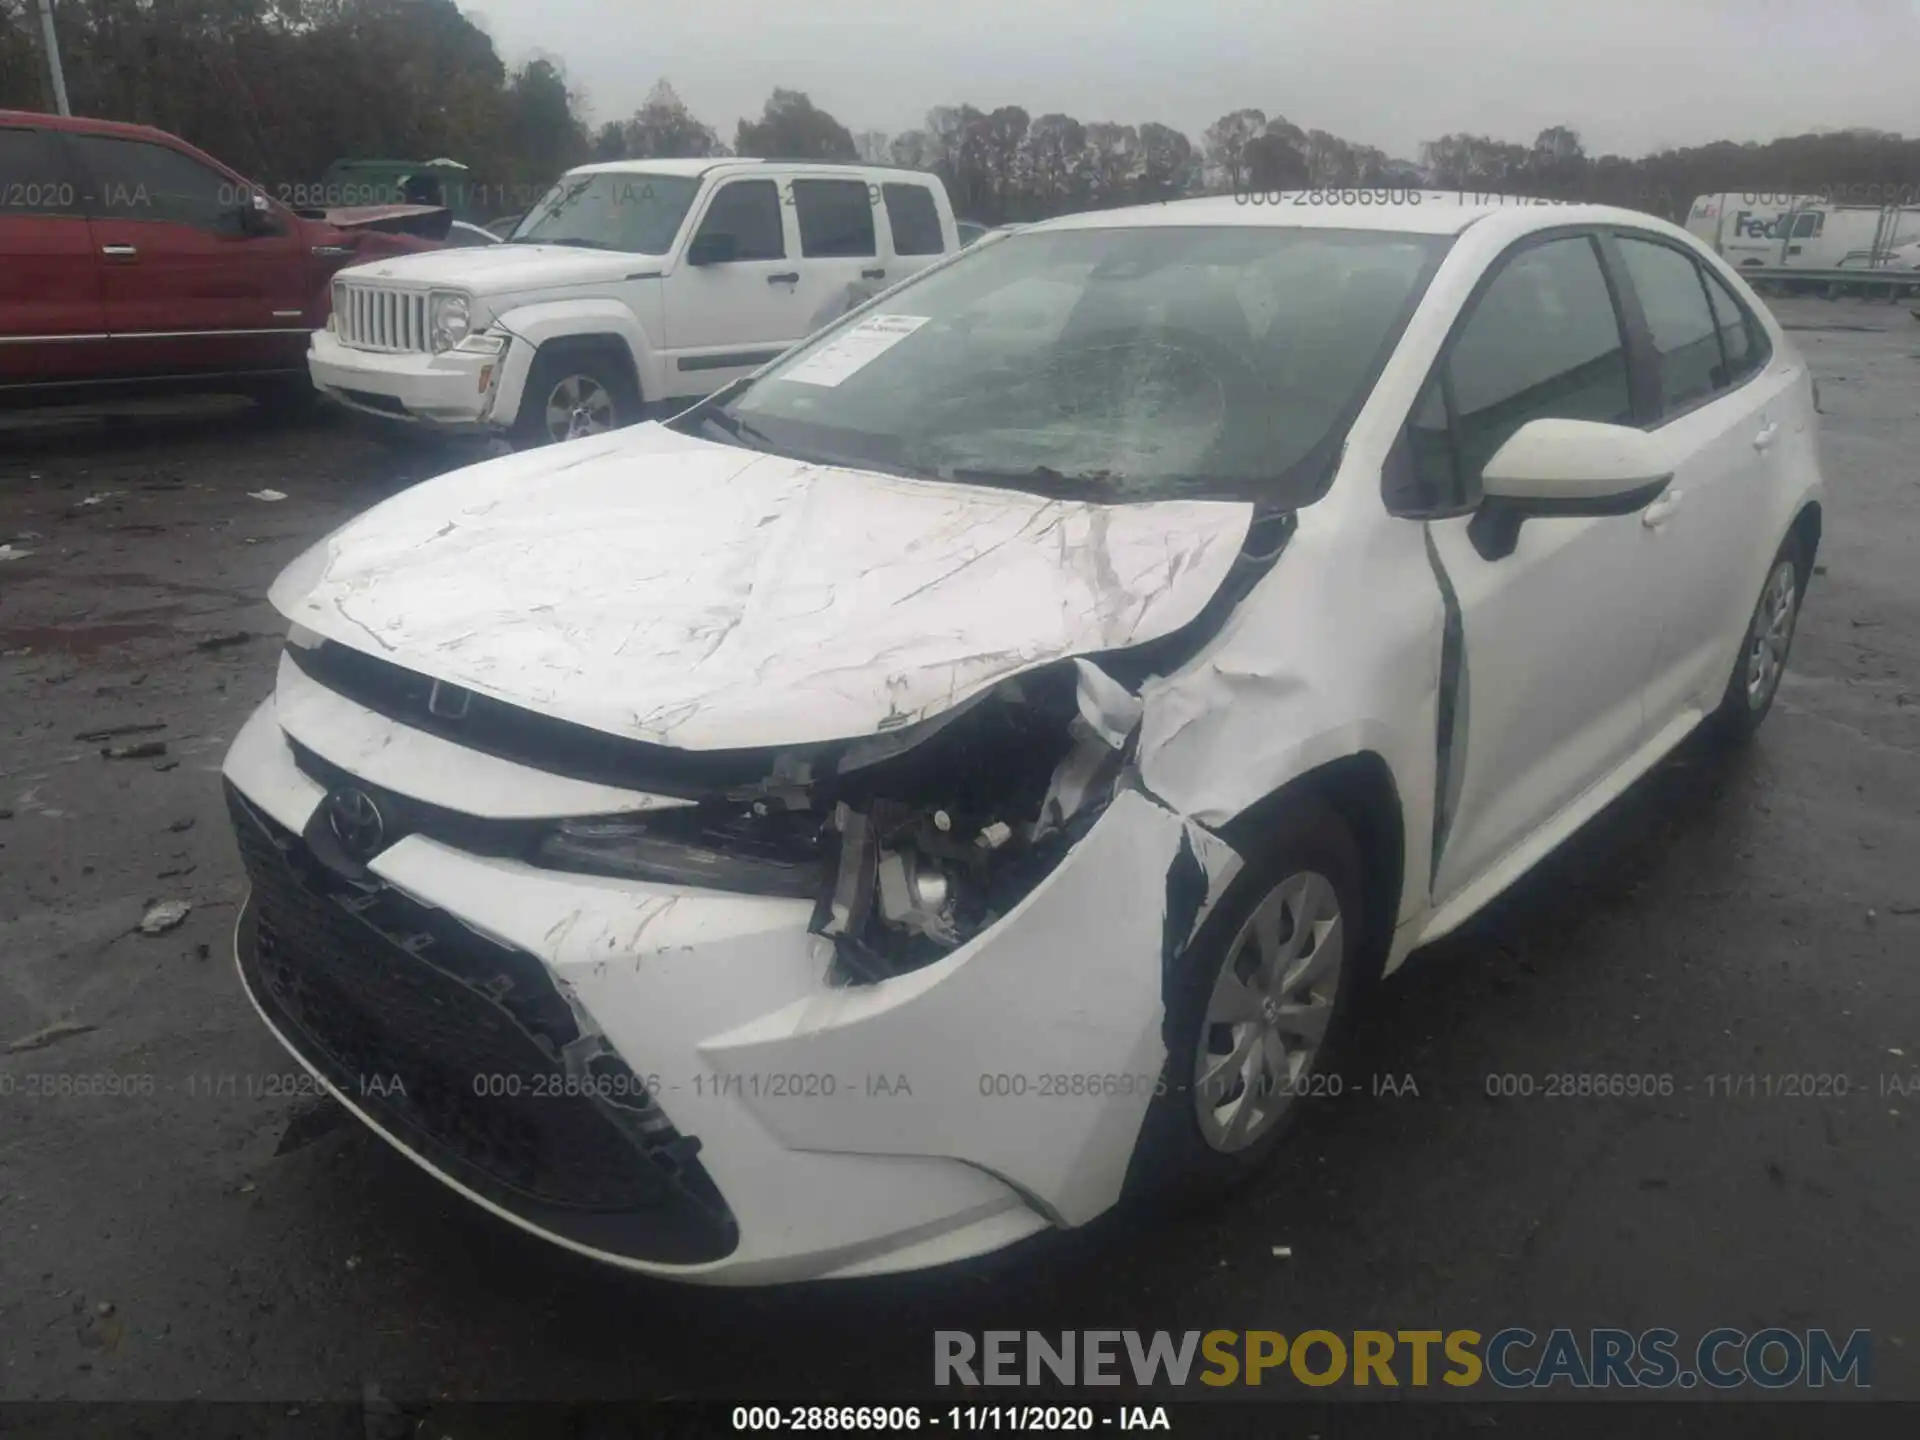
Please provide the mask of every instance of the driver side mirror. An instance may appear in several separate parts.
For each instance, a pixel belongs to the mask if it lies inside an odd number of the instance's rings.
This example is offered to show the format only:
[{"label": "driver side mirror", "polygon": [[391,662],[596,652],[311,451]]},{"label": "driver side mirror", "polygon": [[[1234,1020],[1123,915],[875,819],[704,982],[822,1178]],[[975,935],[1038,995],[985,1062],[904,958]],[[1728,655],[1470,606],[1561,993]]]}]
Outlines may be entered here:
[{"label": "driver side mirror", "polygon": [[687,264],[696,267],[733,262],[737,258],[738,246],[736,235],[726,232],[702,232],[691,242],[687,254]]},{"label": "driver side mirror", "polygon": [[1500,559],[1515,549],[1521,524],[1528,518],[1627,516],[1645,509],[1666,490],[1673,477],[1661,443],[1648,433],[1630,426],[1560,418],[1542,418],[1524,424],[1489,459],[1481,474],[1482,503],[1469,526],[1469,534],[1483,559]]},{"label": "driver side mirror", "polygon": [[280,233],[280,226],[273,212],[271,204],[265,194],[254,189],[234,207],[233,216],[235,227],[241,235],[250,237]]}]

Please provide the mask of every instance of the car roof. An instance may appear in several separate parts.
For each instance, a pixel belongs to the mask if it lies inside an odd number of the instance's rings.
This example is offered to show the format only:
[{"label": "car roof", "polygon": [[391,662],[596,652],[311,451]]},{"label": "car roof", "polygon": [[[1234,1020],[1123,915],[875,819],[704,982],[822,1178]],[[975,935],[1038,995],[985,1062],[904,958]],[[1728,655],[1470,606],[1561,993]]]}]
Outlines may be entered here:
[{"label": "car roof", "polygon": [[1458,234],[1472,225],[1495,216],[1537,217],[1541,224],[1627,224],[1667,229],[1670,223],[1652,215],[1611,206],[1569,203],[1536,198],[1435,190],[1413,191],[1380,189],[1345,193],[1396,197],[1386,204],[1315,204],[1312,197],[1340,192],[1304,190],[1241,196],[1215,196],[1075,214],[1024,226],[1027,231],[1175,226],[1233,226],[1365,230],[1434,235]]},{"label": "car roof", "polygon": [[642,173],[673,176],[698,177],[716,171],[748,171],[758,168],[776,166],[856,174],[885,173],[924,182],[932,178],[929,172],[910,170],[899,167],[863,164],[851,162],[787,161],[749,157],[707,157],[701,158],[626,159],[575,166],[568,174],[617,173]]},{"label": "car roof", "polygon": [[131,138],[154,139],[180,143],[179,137],[153,127],[138,124],[48,113],[0,109],[0,125],[33,127],[70,132],[116,134]]}]

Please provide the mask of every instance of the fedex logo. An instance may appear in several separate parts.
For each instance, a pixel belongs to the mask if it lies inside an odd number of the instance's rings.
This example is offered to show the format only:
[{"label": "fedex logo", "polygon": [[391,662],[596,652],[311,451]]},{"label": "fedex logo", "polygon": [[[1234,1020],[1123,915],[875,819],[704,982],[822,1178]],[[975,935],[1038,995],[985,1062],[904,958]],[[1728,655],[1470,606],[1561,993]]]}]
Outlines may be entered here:
[{"label": "fedex logo", "polygon": [[[1735,238],[1753,240],[1777,240],[1786,237],[1786,224],[1794,212],[1779,213],[1763,218],[1750,211],[1740,210],[1733,216],[1733,233]],[[1794,234],[1797,238],[1820,235],[1824,229],[1825,214],[1817,211],[1802,211],[1795,217]]]},{"label": "fedex logo", "polygon": [[1737,238],[1760,240],[1771,240],[1781,238],[1781,223],[1785,217],[1781,215],[1775,215],[1769,218],[1758,217],[1751,211],[1742,210],[1735,213],[1732,230]]}]

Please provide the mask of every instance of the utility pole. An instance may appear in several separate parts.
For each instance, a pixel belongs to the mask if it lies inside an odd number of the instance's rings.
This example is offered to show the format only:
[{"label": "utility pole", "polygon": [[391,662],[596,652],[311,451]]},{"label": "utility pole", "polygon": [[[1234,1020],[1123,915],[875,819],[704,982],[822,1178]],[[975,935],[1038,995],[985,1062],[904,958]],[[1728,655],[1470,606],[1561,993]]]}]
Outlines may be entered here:
[{"label": "utility pole", "polygon": [[70,111],[55,29],[52,6],[53,0],[39,0],[43,36],[52,88],[58,113],[62,116],[70,116]]}]

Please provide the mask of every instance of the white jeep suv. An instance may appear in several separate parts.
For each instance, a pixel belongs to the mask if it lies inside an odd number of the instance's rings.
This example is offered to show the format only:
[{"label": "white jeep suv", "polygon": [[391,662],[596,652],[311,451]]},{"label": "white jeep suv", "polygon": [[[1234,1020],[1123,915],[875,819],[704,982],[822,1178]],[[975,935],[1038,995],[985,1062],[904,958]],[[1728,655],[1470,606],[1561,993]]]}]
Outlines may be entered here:
[{"label": "white jeep suv", "polygon": [[331,318],[310,342],[309,369],[317,389],[354,409],[452,433],[505,433],[521,446],[591,434],[679,408],[750,372],[852,305],[960,248],[952,207],[937,176],[893,168],[733,159],[627,160],[568,171],[501,245],[420,254],[351,268],[334,281]]}]

